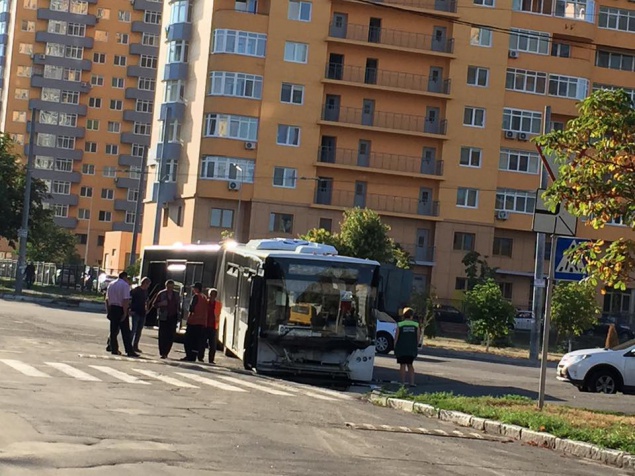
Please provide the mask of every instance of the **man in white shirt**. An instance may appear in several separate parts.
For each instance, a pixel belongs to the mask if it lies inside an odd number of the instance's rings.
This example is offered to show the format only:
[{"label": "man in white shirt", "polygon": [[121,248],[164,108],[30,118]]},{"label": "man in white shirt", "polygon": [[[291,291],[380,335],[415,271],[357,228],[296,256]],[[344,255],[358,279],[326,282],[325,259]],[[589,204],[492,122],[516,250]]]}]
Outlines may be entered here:
[{"label": "man in white shirt", "polygon": [[116,355],[120,355],[118,348],[118,336],[120,330],[126,353],[130,357],[140,357],[133,349],[131,331],[129,325],[128,313],[130,300],[130,286],[128,282],[128,276],[126,272],[122,272],[117,279],[108,286],[106,294],[106,300],[107,316],[110,322],[110,337],[109,342],[111,353]]}]

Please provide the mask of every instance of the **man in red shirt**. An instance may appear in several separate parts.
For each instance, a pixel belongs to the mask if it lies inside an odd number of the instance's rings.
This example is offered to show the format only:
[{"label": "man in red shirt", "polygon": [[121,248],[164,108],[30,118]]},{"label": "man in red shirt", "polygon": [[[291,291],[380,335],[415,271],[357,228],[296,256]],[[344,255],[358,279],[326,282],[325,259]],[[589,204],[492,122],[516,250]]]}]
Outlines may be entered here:
[{"label": "man in red shirt", "polygon": [[217,343],[217,338],[216,338],[221,307],[221,303],[217,299],[217,289],[213,288],[208,291],[208,313],[204,339],[198,355],[199,362],[204,362],[205,346],[209,347],[209,354],[208,358],[210,363],[214,364],[215,355]]},{"label": "man in red shirt", "polygon": [[184,344],[186,356],[180,360],[193,362],[196,361],[203,343],[203,339],[205,335],[205,329],[207,324],[208,306],[208,299],[202,292],[202,283],[198,282],[193,285],[192,290],[193,294],[188,316],[187,321],[187,325]]}]

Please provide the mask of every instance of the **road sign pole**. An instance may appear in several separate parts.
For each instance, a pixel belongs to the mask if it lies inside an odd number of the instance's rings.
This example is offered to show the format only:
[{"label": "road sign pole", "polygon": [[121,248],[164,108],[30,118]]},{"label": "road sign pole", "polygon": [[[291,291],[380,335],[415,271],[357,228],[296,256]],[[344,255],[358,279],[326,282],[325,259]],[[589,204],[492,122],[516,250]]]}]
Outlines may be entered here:
[{"label": "road sign pole", "polygon": [[555,235],[551,235],[551,248],[549,266],[549,274],[546,295],[546,304],[542,348],[542,356],[540,366],[540,379],[539,390],[538,407],[541,411],[544,406],[545,395],[546,391],[546,375],[548,364],[548,359],[549,339],[551,315],[551,299],[553,294],[553,290],[555,277],[555,260],[557,243],[557,239]]}]

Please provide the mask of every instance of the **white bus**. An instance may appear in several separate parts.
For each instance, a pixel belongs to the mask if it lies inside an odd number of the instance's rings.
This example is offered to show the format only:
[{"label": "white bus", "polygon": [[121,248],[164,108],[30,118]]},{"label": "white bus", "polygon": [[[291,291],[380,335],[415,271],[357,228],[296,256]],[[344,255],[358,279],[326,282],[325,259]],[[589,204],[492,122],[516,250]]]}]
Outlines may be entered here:
[{"label": "white bus", "polygon": [[263,373],[288,374],[367,382],[372,379],[375,350],[374,344],[376,324],[372,311],[376,303],[380,265],[375,261],[339,256],[336,249],[331,246],[290,239],[262,239],[225,249],[219,259],[216,283],[222,305],[218,334],[226,352],[243,360],[245,367]]}]

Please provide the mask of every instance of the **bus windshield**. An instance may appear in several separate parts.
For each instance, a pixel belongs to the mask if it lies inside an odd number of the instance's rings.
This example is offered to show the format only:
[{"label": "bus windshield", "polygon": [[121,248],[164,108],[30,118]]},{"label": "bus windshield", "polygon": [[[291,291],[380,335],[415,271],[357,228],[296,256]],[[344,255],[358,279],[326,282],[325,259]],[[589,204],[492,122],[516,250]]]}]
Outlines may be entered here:
[{"label": "bus windshield", "polygon": [[276,258],[269,258],[265,270],[267,301],[265,322],[263,328],[267,335],[296,337],[321,337],[344,338],[360,341],[367,341],[373,338],[376,324],[372,318],[371,310],[375,297],[375,265],[354,264],[338,261],[322,261]]}]

